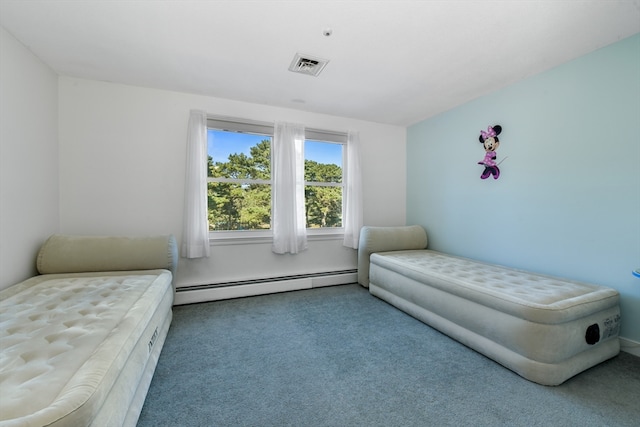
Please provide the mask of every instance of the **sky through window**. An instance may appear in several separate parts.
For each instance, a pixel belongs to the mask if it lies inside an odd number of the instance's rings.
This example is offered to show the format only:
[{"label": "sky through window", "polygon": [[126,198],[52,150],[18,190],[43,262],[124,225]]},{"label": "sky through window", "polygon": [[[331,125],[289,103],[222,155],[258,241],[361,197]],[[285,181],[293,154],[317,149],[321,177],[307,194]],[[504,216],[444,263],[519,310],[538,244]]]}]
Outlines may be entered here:
[{"label": "sky through window", "polygon": [[[243,153],[250,156],[250,148],[256,145],[265,139],[271,139],[269,136],[235,132],[230,132],[208,129],[208,155],[212,157],[213,162],[226,162],[230,154],[235,153]],[[320,163],[342,166],[342,145],[312,141],[307,141],[305,145],[305,158]]]}]

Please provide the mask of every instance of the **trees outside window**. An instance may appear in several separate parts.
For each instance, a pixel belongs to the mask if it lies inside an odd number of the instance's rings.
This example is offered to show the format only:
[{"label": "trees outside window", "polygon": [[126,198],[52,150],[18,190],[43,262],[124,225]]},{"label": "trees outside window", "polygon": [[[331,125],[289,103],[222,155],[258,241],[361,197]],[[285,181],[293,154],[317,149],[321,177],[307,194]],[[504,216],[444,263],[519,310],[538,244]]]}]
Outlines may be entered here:
[{"label": "trees outside window", "polygon": [[[271,135],[267,133],[250,133],[209,128],[208,133],[208,219],[210,231],[267,230],[271,228]],[[307,221],[307,228],[342,228],[343,202],[343,144],[324,141],[307,139],[305,143],[305,205]]]},{"label": "trees outside window", "polygon": [[321,141],[305,140],[305,204],[307,228],[342,227],[342,208],[343,170],[342,166],[343,150],[342,144]]}]

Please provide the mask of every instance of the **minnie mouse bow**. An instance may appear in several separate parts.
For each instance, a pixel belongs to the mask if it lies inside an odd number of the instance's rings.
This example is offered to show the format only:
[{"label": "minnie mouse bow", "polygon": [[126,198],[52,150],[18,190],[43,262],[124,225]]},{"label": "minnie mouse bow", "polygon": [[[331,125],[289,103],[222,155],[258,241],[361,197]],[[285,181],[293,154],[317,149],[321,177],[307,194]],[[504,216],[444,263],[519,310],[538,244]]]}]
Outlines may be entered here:
[{"label": "minnie mouse bow", "polygon": [[483,139],[484,140],[485,140],[491,137],[496,137],[497,135],[494,129],[490,126],[489,125],[486,132],[482,130],[480,132]]}]

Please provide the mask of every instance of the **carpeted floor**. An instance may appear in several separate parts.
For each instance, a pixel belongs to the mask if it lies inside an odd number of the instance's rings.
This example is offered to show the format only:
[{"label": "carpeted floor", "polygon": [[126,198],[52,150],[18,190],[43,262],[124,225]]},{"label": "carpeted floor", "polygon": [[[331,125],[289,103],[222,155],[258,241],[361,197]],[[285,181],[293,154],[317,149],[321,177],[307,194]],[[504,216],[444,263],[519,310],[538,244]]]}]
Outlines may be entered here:
[{"label": "carpeted floor", "polygon": [[530,382],[376,298],[358,285],[345,285],[301,291],[174,307],[174,319],[137,426],[368,426],[640,426],[640,358],[624,353],[581,374],[556,387],[546,387]]}]

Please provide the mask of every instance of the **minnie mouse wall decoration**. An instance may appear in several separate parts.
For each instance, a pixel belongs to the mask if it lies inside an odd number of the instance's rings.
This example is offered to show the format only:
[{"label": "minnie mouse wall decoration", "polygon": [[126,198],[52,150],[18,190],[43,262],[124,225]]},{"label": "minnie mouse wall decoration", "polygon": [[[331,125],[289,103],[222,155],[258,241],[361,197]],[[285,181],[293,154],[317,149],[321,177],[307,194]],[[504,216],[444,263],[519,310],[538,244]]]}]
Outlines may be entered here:
[{"label": "minnie mouse wall decoration", "polygon": [[500,144],[498,137],[502,130],[501,125],[496,125],[492,126],[489,126],[486,131],[482,130],[480,131],[479,142],[483,145],[485,152],[485,156],[483,160],[477,163],[485,167],[480,179],[487,179],[491,174],[495,180],[500,176],[500,170],[496,161],[497,156],[496,151]]}]

